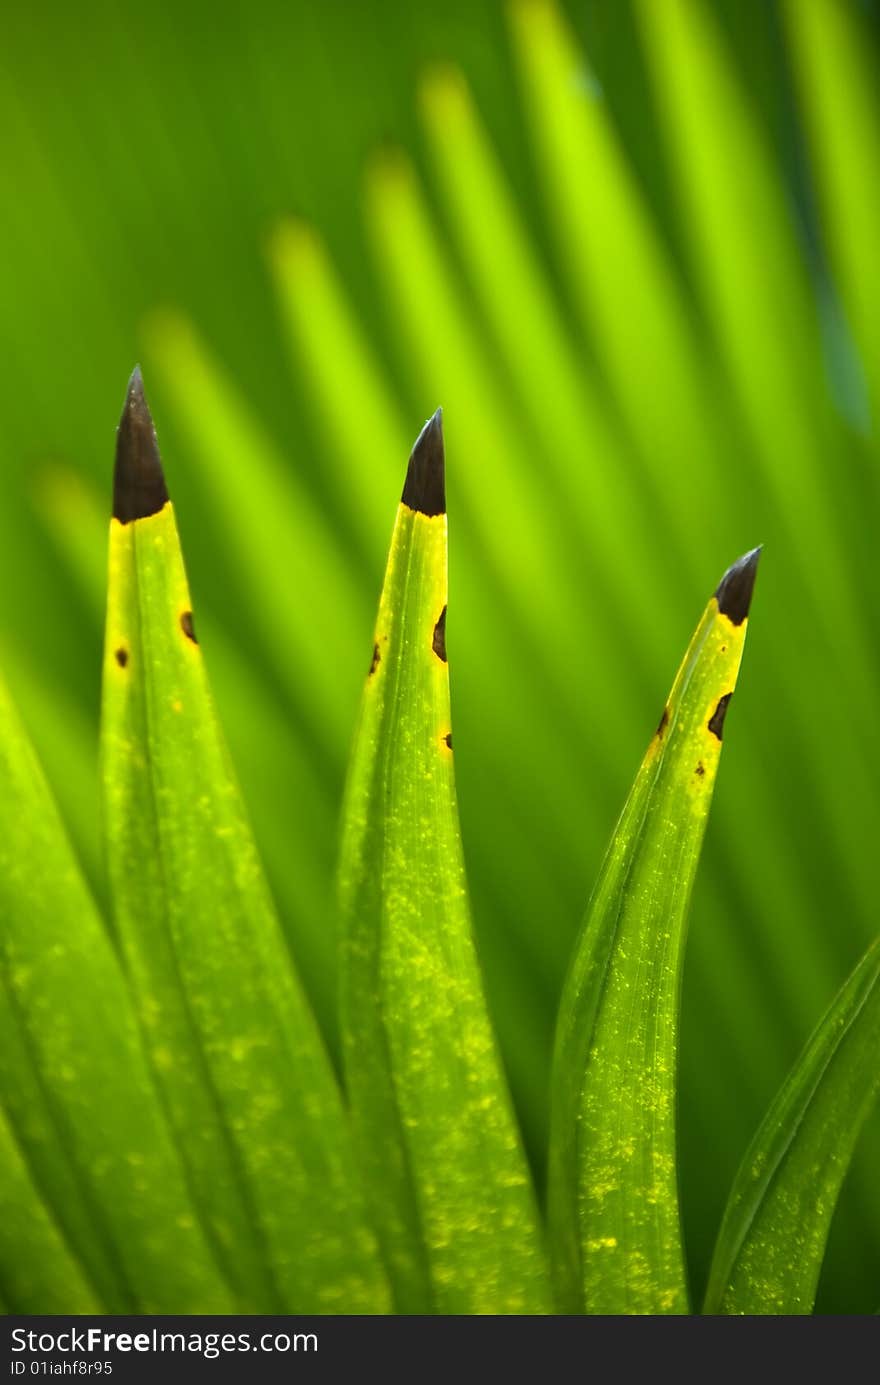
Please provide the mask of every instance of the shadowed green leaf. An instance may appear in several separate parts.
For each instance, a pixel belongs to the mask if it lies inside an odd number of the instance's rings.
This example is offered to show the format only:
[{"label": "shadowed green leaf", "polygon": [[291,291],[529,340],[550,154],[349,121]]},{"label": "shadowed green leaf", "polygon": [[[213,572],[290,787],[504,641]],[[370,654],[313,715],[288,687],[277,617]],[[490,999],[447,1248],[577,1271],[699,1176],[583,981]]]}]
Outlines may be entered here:
[{"label": "shadowed green leaf", "polygon": [[706,1313],[794,1315],[811,1313],[833,1212],[862,1126],[880,1086],[880,940],[866,953],[817,1027],[761,1125],[740,1166],[719,1233],[704,1309]]},{"label": "shadowed green leaf", "polygon": [[167,497],[150,416],[137,374],[133,379],[119,431],[110,563],[102,729],[104,798],[109,870],[117,922],[153,1063],[210,1237],[243,1304],[258,1312],[273,1306],[295,1312],[382,1311],[388,1302],[373,1238],[366,1227],[345,1115],[331,1069],[287,953],[213,711],[171,507]]},{"label": "shadowed green leaf", "polygon": [[686,918],[717,771],[725,715],[739,669],[758,554],[755,549],[726,573],[698,625],[614,834],[593,895],[562,998],[555,1055],[549,1186],[552,1257],[558,1292],[564,1311],[610,1314],[687,1313],[688,1301],[676,1179],[675,1090],[679,1001]]},{"label": "shadowed green leaf", "polygon": [[440,413],[428,422],[414,448],[392,541],[347,791],[340,870],[340,895],[344,932],[342,1015],[345,1063],[359,1152],[400,1311],[480,1314],[545,1312],[550,1304],[533,1192],[488,1018],[471,932],[455,796],[446,640],[447,542]]},{"label": "shadowed green leaf", "polygon": [[4,1114],[0,1108],[0,1284],[3,1292],[2,1311],[56,1313],[101,1313],[102,1305],[82,1268],[63,1239],[59,1226],[40,1195]]}]

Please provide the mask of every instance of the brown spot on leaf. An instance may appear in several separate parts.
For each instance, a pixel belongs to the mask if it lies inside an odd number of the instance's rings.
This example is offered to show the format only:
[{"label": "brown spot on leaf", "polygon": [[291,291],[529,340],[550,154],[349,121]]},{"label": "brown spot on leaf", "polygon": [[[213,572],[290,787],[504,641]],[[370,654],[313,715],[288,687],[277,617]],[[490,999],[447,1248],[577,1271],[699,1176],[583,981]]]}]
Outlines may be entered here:
[{"label": "brown spot on leaf", "polygon": [[373,652],[368,676],[372,676],[374,673],[380,661],[381,657],[380,649],[378,643],[374,643]]},{"label": "brown spot on leaf", "polygon": [[720,698],[712,715],[708,723],[708,730],[720,741],[722,740],[724,723],[727,711],[728,705],[732,696],[732,692],[724,695]]},{"label": "brown spot on leaf", "polygon": [[118,647],[115,652],[115,658],[118,665],[122,668],[126,667],[129,657],[128,650],[124,647]]},{"label": "brown spot on leaf", "polygon": [[183,612],[180,618],[180,622],[181,628],[186,637],[194,643],[198,643],[194,628],[192,611],[188,610]]},{"label": "brown spot on leaf", "polygon": [[432,646],[433,651],[443,662],[447,662],[446,641],[446,625],[447,607],[444,605],[433,631]]},{"label": "brown spot on leaf", "polygon": [[701,760],[697,765],[695,770],[695,774],[699,777],[703,777],[705,774],[705,768]]},{"label": "brown spot on leaf", "polygon": [[452,733],[447,733],[443,738],[445,743],[447,747],[451,750],[453,745],[452,737]]},{"label": "brown spot on leaf", "polygon": [[669,721],[669,710],[668,705],[664,707],[657,729],[656,735],[659,739],[664,733]]}]

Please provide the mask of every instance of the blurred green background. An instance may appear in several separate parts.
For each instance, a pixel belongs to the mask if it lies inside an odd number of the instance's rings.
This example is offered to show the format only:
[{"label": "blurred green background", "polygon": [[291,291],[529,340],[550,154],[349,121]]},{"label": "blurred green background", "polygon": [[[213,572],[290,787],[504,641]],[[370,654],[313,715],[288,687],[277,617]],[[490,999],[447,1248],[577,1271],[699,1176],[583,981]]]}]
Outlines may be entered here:
[{"label": "blurred green background", "polygon": [[[542,1169],[553,1014],[571,944],[610,832],[694,623],[725,566],[750,546],[766,547],[694,911],[684,997],[680,1118],[685,1229],[698,1297],[727,1188],[748,1138],[808,1032],[876,930],[878,719],[877,408],[880,397],[880,130],[876,6],[851,0],[638,0],[309,3],[144,3],[8,6],[0,55],[0,456],[0,656],[101,898],[95,764],[106,508],[115,429],[131,365],[141,359],[184,539],[202,637],[227,731],[286,925],[330,1042],[334,1046],[332,873],[341,786],[388,539],[409,445],[437,404],[445,406],[451,543],[450,649],[461,812],[480,950],[510,1076],[536,1168]],[[820,1295],[820,1312],[871,1312],[880,1302],[880,1122],[874,1119],[843,1193]]]}]

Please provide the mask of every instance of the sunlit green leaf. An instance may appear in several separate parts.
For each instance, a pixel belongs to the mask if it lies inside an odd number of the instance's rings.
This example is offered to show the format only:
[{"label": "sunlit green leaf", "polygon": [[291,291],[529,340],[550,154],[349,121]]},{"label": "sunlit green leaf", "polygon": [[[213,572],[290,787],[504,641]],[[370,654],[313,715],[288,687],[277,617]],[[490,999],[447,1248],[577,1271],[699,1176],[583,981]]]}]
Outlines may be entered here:
[{"label": "sunlit green leaf", "polygon": [[740,560],[725,575],[697,627],[609,847],[593,896],[562,997],[555,1054],[549,1190],[553,1264],[560,1299],[565,1311],[604,1314],[687,1313],[688,1297],[678,1202],[675,1131],[675,1093],[679,999],[687,912],[713,792],[727,707],[736,685],[758,557],[757,549]]},{"label": "sunlit green leaf", "polygon": [[[582,843],[583,818],[576,827],[562,805],[578,801],[582,780],[571,754],[571,735],[561,745],[555,729],[560,710],[545,692],[521,677],[516,701],[495,696],[490,675],[524,647],[524,629],[501,591],[487,580],[484,545],[478,553],[464,540],[456,550],[458,671],[464,685],[474,748],[485,747],[488,725],[506,746],[521,742],[523,723],[529,726],[529,750],[543,766],[545,794],[557,812],[535,816],[536,783],[507,752],[494,754],[489,776],[507,810],[503,817],[492,814],[491,844],[498,882],[515,897],[539,897],[544,917],[568,915],[558,860]],[[325,248],[303,226],[287,224],[274,237],[272,261],[297,360],[313,382],[315,411],[327,428],[337,469],[347,477],[338,501],[365,534],[374,523],[376,498],[363,503],[364,492],[373,485],[385,494],[388,459],[406,451],[394,442],[406,433],[405,415],[373,342],[364,339],[355,308],[332,273]],[[540,988],[558,972],[559,940],[537,935],[525,909],[484,937],[486,978],[493,983],[496,1013],[507,1021],[503,1038],[508,1066],[519,1087],[521,1117],[536,1132],[534,1149],[542,1148],[546,1089],[546,1053],[534,1038],[543,1008]],[[470,357],[457,365],[468,330],[438,281],[429,319],[416,305],[423,298],[418,272],[406,278],[406,296],[414,305],[411,328],[439,360],[453,363],[442,396],[460,398],[465,384],[469,389],[458,435],[468,454],[480,457],[480,468],[465,467],[464,489],[473,488],[476,518],[487,542],[519,553],[518,573],[523,570],[524,552],[510,539],[523,533],[522,518],[504,541],[497,520],[477,498],[488,489],[501,498],[510,484],[511,458],[499,441],[491,400],[469,387]],[[584,602],[582,586],[567,608],[567,630],[574,650],[567,671],[565,695],[582,716],[581,699],[572,699],[573,681],[585,659],[586,641],[578,641],[578,623],[595,633],[600,600]],[[399,216],[399,194],[392,191],[392,208],[382,218],[386,249],[392,236],[408,236],[408,217]],[[625,699],[611,695],[603,713],[625,717]],[[554,854],[554,868],[539,868],[538,840]],[[523,508],[532,527],[537,523],[534,503]],[[559,507],[548,515],[548,525],[558,531]],[[443,308],[443,326],[438,325],[434,303]],[[546,604],[560,598],[542,587]],[[493,924],[498,905],[484,921]],[[601,747],[590,750],[593,765]],[[480,415],[489,408],[488,427]]]},{"label": "sunlit green leaf", "polygon": [[406,1312],[531,1313],[549,1309],[547,1278],[533,1192],[489,1022],[472,941],[455,796],[446,642],[447,564],[442,434],[439,413],[427,423],[413,451],[392,541],[347,792],[340,872],[340,894],[344,933],[342,1012],[345,1063],[357,1142],[399,1309]]},{"label": "sunlit green leaf", "polygon": [[[222,723],[234,751],[247,755],[241,782],[285,928],[313,1006],[325,1032],[334,1039],[336,1004],[335,941],[325,923],[332,906],[332,870],[337,809],[325,779],[319,775],[305,734],[285,715],[281,701],[255,672],[213,613],[200,610],[199,627],[209,651],[208,668],[216,693],[222,686]],[[58,715],[59,690],[42,688],[18,660],[13,685],[32,722],[39,715],[40,743],[52,769],[61,807],[72,830],[86,823],[98,838],[96,802],[99,790],[93,768],[94,748],[75,707],[65,707],[63,716]],[[106,604],[106,504],[97,491],[58,466],[44,475],[39,493],[45,497],[45,518],[68,569],[87,605],[103,617]],[[289,784],[297,785],[297,800],[305,807],[296,832],[289,831]]]},{"label": "sunlit green leaf", "polygon": [[110,570],[102,720],[103,780],[108,859],[115,913],[151,1057],[212,1243],[242,1303],[255,1312],[276,1308],[299,1312],[381,1311],[386,1304],[384,1280],[358,1192],[348,1126],[328,1060],[290,963],[214,716],[170,502],[168,498],[139,375],[134,376],[119,431],[114,515],[110,536]]}]

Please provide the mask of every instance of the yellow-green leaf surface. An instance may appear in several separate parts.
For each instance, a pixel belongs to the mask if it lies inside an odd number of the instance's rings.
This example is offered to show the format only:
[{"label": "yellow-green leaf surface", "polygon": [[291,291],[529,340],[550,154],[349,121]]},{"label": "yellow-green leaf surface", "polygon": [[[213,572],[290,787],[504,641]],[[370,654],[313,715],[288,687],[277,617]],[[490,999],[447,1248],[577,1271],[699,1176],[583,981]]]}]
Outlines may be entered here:
[{"label": "yellow-green leaf surface", "polygon": [[447,539],[440,412],[427,423],[413,450],[391,546],[347,792],[340,872],[340,894],[344,931],[342,1014],[345,1063],[356,1134],[379,1232],[400,1311],[486,1314],[541,1313],[549,1308],[547,1279],[535,1201],[486,1008],[471,932],[455,794],[446,643]]},{"label": "yellow-green leaf surface", "polygon": [[[235,646],[218,616],[199,607],[199,636],[208,653],[207,668],[237,766],[241,755],[242,792],[253,815],[253,828],[297,966],[319,1022],[330,1029],[336,1021],[335,939],[326,924],[330,904],[337,806],[331,787],[322,781],[310,754],[310,743]],[[106,604],[107,528],[105,489],[87,485],[68,469],[56,466],[46,470],[40,482],[41,515],[69,575],[90,610],[104,620]],[[17,658],[11,687],[32,721],[35,706],[39,712],[38,743],[52,750],[53,782],[65,822],[79,829],[73,841],[83,855],[84,824],[99,838],[97,814],[87,789],[99,793],[91,737],[75,718],[76,708],[68,704],[58,716],[59,689],[52,686],[50,694]],[[297,784],[297,795],[308,808],[308,821],[299,820],[297,832],[289,830],[289,783]],[[0,660],[7,661],[14,652],[0,642]]]},{"label": "yellow-green leaf surface", "polygon": [[730,568],[709,603],[693,637],[610,844],[593,896],[562,997],[555,1052],[549,1188],[553,1266],[562,1309],[599,1314],[672,1314],[689,1312],[676,1179],[675,1084],[679,998],[687,910],[717,773],[725,715],[737,680],[759,552],[755,549]]},{"label": "yellow-green leaf surface", "polygon": [[153,1086],[123,974],[65,836],[43,775],[4,689],[0,686],[0,1085],[4,1110],[0,1111],[0,1222],[0,1285],[14,1312],[228,1312],[234,1307],[197,1220],[181,1166]]},{"label": "yellow-green leaf surface", "polygon": [[201,1216],[241,1305],[251,1311],[382,1312],[388,1305],[386,1284],[359,1192],[348,1125],[335,1080],[286,950],[213,710],[194,624],[173,512],[165,488],[153,427],[137,372],[132,381],[118,436],[114,515],[112,519],[102,732],[103,785],[109,873],[117,923],[153,1065],[186,1162]]},{"label": "yellow-green leaf surface", "polygon": [[739,1168],[720,1230],[705,1303],[706,1313],[792,1315],[811,1313],[833,1212],[861,1128],[880,1086],[880,940],[867,951],[814,1032],[759,1129]]}]

